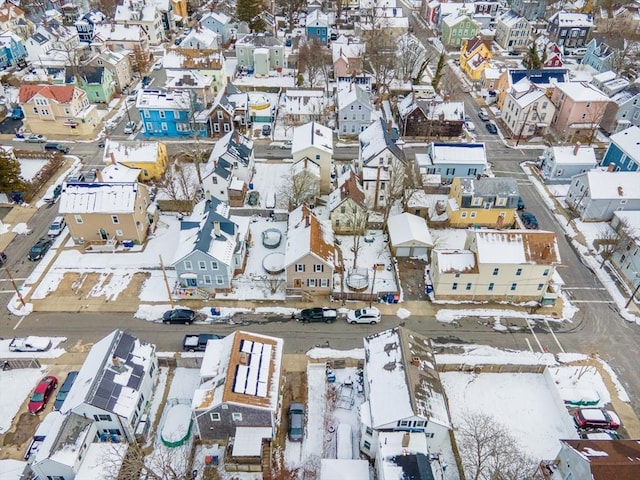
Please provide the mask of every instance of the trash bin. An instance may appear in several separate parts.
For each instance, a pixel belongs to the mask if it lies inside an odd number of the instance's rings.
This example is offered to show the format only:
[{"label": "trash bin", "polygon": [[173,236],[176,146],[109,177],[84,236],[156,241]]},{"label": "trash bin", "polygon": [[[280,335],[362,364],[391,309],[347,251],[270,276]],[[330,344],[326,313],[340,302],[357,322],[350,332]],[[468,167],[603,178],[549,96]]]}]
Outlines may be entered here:
[{"label": "trash bin", "polygon": [[212,316],[219,316],[221,315],[221,311],[219,307],[212,307],[210,311]]},{"label": "trash bin", "polygon": [[122,243],[123,247],[127,248],[131,248],[134,246],[134,242],[131,240],[123,240]]}]

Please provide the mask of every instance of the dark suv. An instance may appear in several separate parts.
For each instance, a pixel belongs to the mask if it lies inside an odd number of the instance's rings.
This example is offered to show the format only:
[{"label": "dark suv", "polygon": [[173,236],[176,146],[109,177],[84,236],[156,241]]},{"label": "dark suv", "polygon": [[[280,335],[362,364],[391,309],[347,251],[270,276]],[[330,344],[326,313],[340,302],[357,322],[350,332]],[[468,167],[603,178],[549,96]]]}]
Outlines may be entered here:
[{"label": "dark suv", "polygon": [[79,372],[77,371],[70,371],[67,376],[59,390],[54,402],[53,409],[55,411],[59,411],[61,408]]},{"label": "dark suv", "polygon": [[301,310],[297,317],[297,320],[304,323],[316,322],[320,322],[331,323],[336,320],[337,316],[337,310],[328,308],[321,307],[312,308],[306,309]]},{"label": "dark suv", "polygon": [[195,320],[196,314],[193,310],[187,309],[175,309],[167,311],[163,314],[163,323],[168,324],[191,324]]},{"label": "dark suv", "polygon": [[46,143],[44,146],[44,150],[47,151],[61,152],[61,153],[65,154],[69,153],[70,150],[68,146],[63,145],[56,143]]}]

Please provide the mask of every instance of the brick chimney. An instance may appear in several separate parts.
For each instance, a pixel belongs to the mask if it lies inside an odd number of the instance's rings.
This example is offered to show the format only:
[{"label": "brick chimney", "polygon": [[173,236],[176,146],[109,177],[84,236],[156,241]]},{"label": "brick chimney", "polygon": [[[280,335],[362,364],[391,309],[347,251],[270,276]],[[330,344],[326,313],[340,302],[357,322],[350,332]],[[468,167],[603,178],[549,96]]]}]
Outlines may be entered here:
[{"label": "brick chimney", "polygon": [[111,163],[113,165],[117,164],[116,163],[115,157],[113,152],[111,152],[109,153],[110,157]]},{"label": "brick chimney", "polygon": [[618,186],[618,194],[620,197],[624,196],[624,191],[622,186]]},{"label": "brick chimney", "polygon": [[573,150],[573,155],[576,156],[577,156],[578,153],[581,146],[580,142],[576,142],[576,143]]},{"label": "brick chimney", "polygon": [[391,131],[392,126],[392,122],[393,121],[389,120],[387,122],[387,132],[390,133]]}]

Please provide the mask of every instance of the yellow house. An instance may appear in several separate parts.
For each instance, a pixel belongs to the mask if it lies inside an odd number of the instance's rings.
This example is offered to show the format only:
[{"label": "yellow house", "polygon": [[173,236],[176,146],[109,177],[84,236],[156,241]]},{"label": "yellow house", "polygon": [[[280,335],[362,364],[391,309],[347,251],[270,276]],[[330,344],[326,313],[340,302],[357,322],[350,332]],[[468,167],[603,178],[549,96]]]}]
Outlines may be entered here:
[{"label": "yellow house", "polygon": [[163,176],[168,165],[168,155],[166,146],[163,142],[149,141],[118,141],[110,140],[105,143],[104,158],[104,164],[121,164],[131,168],[140,169],[139,181],[160,180]]},{"label": "yellow house", "polygon": [[450,227],[465,228],[473,226],[483,226],[495,228],[502,228],[511,227],[515,222],[519,193],[516,180],[512,178],[496,177],[492,178],[486,177],[478,178],[454,178],[452,182],[448,200],[446,206]]},{"label": "yellow house", "polygon": [[486,68],[490,67],[490,62],[492,54],[487,42],[486,42],[479,37],[475,37],[470,39],[466,39],[462,41],[460,56],[460,67],[465,74],[473,81],[480,81],[482,77],[482,73]]},{"label": "yellow house", "polygon": [[172,11],[174,16],[178,16],[185,20],[187,19],[188,15],[187,4],[188,4],[187,0],[171,0],[170,2],[172,7]]}]

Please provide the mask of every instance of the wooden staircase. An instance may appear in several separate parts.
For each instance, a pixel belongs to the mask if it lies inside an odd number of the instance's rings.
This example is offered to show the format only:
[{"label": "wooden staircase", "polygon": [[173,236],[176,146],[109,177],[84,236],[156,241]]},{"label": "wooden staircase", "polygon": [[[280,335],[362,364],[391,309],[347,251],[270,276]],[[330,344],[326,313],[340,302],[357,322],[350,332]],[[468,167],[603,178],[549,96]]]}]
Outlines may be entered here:
[{"label": "wooden staircase", "polygon": [[261,463],[262,469],[262,476],[263,480],[272,480],[271,455],[271,439],[263,439],[262,442]]}]

